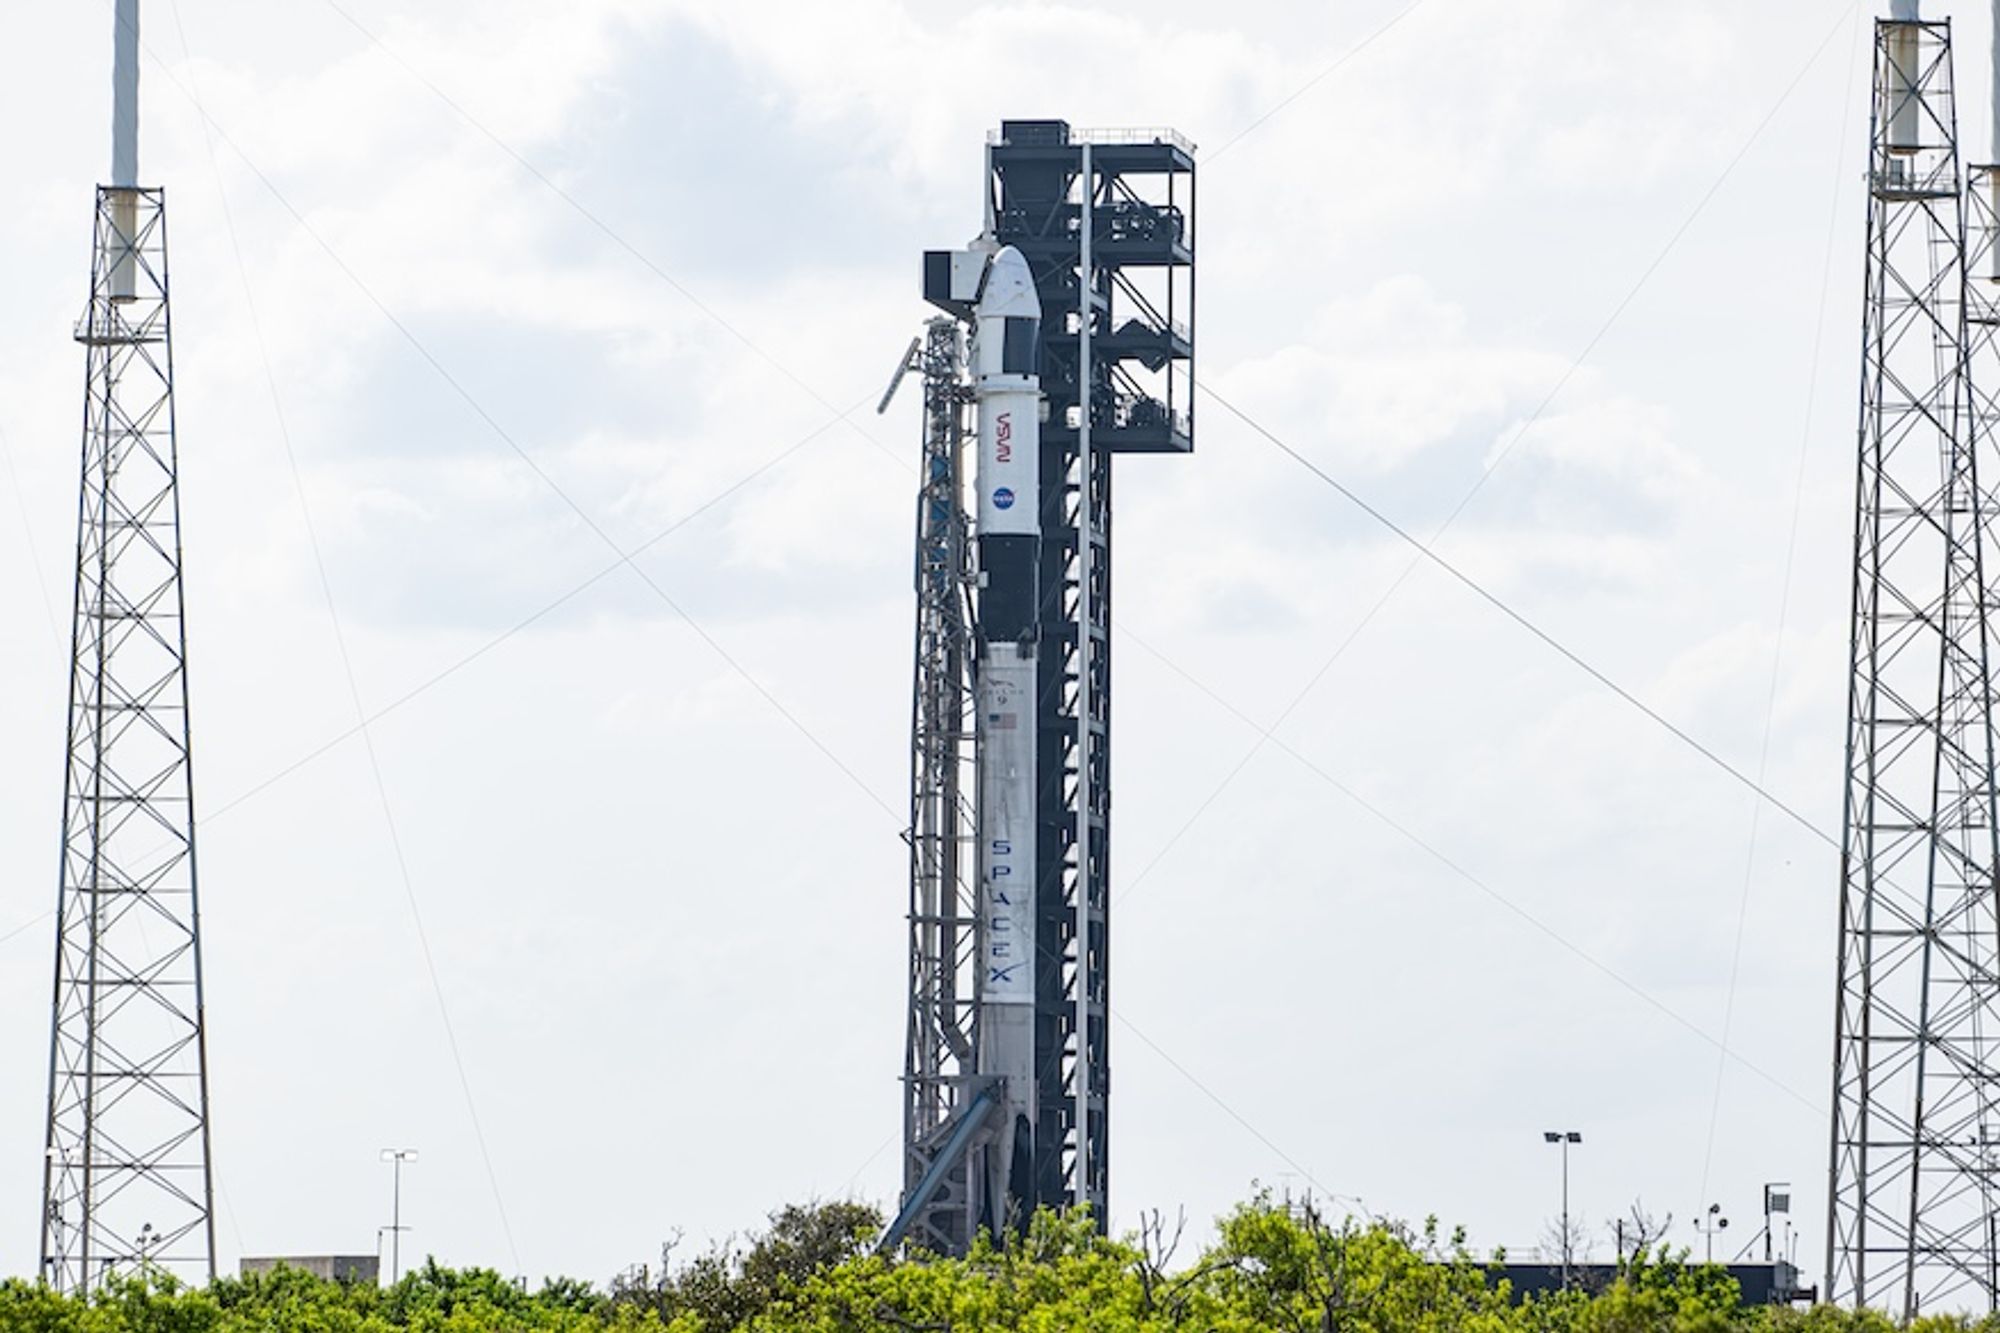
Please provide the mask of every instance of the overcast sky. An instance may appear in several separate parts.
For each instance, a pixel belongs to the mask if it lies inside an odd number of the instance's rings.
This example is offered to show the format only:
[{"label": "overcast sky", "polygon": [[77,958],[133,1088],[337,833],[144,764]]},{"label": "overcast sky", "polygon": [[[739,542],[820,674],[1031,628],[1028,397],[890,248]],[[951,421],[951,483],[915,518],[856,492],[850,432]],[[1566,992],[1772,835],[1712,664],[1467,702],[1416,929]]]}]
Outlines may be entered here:
[{"label": "overcast sky", "polygon": [[[169,187],[220,1255],[370,1251],[390,1208],[386,1144],[422,1150],[405,1181],[406,1255],[592,1278],[757,1224],[777,1204],[852,1192],[888,1205],[897,1192],[915,394],[878,419],[871,405],[921,318],[917,256],[978,229],[982,135],[1004,116],[1179,128],[1201,149],[1200,378],[1413,532],[1437,548],[1538,625],[1838,837],[1869,10],[1828,0],[1345,0],[1337,4],[970,5],[613,0],[147,0],[142,179]],[[1194,456],[1118,462],[1113,1225],[1183,1206],[1200,1225],[1259,1182],[1467,1226],[1476,1245],[1530,1246],[1560,1202],[1547,1129],[1578,1129],[1572,1206],[1598,1229],[1635,1199],[1684,1221],[1716,1200],[1749,1240],[1763,1181],[1790,1181],[1808,1269],[1821,1264],[1837,864],[1829,844],[1746,790],[1482,601],[1411,551],[1237,419],[1202,400]],[[35,1268],[82,350],[69,337],[86,292],[91,190],[109,163],[109,0],[14,8],[0,24],[0,462],[0,1186],[0,1272]],[[1983,154],[1985,7],[1960,3],[1962,119]],[[780,458],[636,558],[643,578],[615,561]]]}]

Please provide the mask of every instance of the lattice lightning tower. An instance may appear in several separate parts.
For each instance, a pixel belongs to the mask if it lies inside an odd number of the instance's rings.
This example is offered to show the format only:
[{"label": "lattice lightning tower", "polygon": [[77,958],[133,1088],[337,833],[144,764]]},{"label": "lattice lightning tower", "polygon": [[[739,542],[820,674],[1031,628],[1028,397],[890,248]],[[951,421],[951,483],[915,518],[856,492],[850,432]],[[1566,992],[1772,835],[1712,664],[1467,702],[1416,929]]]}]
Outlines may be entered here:
[{"label": "lattice lightning tower", "polygon": [[[1830,1175],[1827,1291],[1830,1299],[1885,1308],[1902,1316],[1996,1306],[1994,1161],[2000,1044],[2000,918],[1996,918],[1997,831],[1987,569],[1995,507],[1977,472],[1993,463],[1993,289],[1969,273],[1949,24],[1919,20],[1913,0],[1898,0],[1895,18],[1876,23],[1851,664]],[[1974,395],[1969,358],[1978,353],[1987,391]]]},{"label": "lattice lightning tower", "polygon": [[58,1290],[87,1290],[109,1273],[149,1265],[198,1282],[214,1275],[213,1215],[190,753],[164,191],[137,185],[138,0],[117,0],[113,183],[97,190],[89,304],[76,330],[87,364],[42,1222],[41,1275]]}]

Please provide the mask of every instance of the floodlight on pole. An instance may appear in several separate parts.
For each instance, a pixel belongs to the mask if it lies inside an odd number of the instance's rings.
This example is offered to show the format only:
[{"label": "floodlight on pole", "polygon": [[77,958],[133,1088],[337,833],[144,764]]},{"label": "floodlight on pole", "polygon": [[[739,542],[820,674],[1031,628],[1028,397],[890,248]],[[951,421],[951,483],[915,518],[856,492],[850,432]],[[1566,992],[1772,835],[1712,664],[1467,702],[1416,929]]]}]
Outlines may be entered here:
[{"label": "floodlight on pole", "polygon": [[1562,1168],[1561,1255],[1563,1287],[1567,1288],[1570,1282],[1572,1261],[1569,1200],[1569,1181],[1568,1158],[1570,1146],[1584,1141],[1580,1131],[1543,1131],[1544,1142],[1561,1148]]}]

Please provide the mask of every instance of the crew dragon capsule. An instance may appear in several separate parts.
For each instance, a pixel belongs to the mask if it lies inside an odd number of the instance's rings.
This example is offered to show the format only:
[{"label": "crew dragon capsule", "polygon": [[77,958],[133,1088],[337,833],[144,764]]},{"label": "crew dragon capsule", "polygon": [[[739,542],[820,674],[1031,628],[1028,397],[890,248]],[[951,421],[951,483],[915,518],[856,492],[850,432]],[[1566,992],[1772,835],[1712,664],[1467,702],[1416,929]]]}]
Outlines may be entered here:
[{"label": "crew dragon capsule", "polygon": [[1041,392],[1036,361],[1042,309],[1029,266],[1017,249],[1000,248],[986,264],[974,307],[975,329],[971,352],[978,442],[974,481],[979,569],[979,666],[976,677],[979,870],[982,963],[979,972],[981,1071],[1001,1081],[1000,1113],[987,1149],[985,1198],[990,1202],[1029,1196],[1035,1109],[1034,1026],[1036,979],[1036,642],[1041,526],[1039,486]]}]

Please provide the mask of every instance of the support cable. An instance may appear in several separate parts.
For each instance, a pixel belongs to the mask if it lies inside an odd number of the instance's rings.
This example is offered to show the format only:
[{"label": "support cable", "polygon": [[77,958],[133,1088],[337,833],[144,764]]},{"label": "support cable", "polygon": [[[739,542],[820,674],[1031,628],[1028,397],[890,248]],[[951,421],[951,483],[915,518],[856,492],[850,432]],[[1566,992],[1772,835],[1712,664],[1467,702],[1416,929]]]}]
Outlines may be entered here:
[{"label": "support cable", "polygon": [[[1816,317],[1785,558],[1756,775],[1759,785],[1766,781],[1783,662],[1784,636],[1789,618],[1796,555],[1830,289],[1832,285],[1843,181],[1838,167],[1846,161],[1850,123],[1843,115],[1833,175],[1834,186],[1824,250],[1822,283]],[[1745,936],[1764,807],[1762,801],[1753,801],[1738,906],[1721,1037],[1725,1048],[1733,1034]],[[1718,1057],[1704,1152],[1699,1198],[1707,1199],[1727,1064]],[[1849,72],[1842,106],[1852,103],[1862,28],[1855,8]]]},{"label": "support cable", "polygon": [[[445,384],[574,516],[688,626],[699,639],[863,795],[900,824],[902,818],[891,805],[808,726],[649,573],[631,560],[632,553],[622,547],[488,410],[340,254],[238,144],[197,102],[196,112],[222,143],[226,144],[293,221]],[[176,90],[193,99],[183,83],[148,46],[145,51]]]},{"label": "support cable", "polygon": [[[1359,1196],[1334,1191],[1323,1185],[1316,1176],[1192,1071],[1131,1022],[1123,1011],[1107,1006],[1107,1013],[1136,1036],[1179,1076],[1212,1102],[1253,1138],[1331,1199],[1353,1203],[1365,1213],[1373,1213]],[[839,1192],[839,1197],[847,1197],[871,1165],[902,1136],[899,1130],[883,1139],[861,1164],[849,1176]]]},{"label": "support cable", "polygon": [[0,934],[0,944],[22,935],[48,921],[53,918],[56,913],[52,910],[46,910],[35,917],[5,932]]},{"label": "support cable", "polygon": [[1198,388],[1245,425],[1400,540],[1414,548],[1422,560],[1429,562],[1650,720],[1737,783],[1761,798],[1821,841],[1838,850],[1840,843],[1814,822],[1622,686],[1359,495],[1292,446],[1286,443],[1204,382],[1197,382]]},{"label": "support cable", "polygon": [[[4,462],[14,500],[14,508],[21,527],[23,542],[27,549],[31,568],[43,608],[52,646],[60,653],[65,648],[57,623],[44,569],[34,537],[9,438],[4,429],[0,429],[0,462]],[[0,944],[41,924],[56,915],[53,910],[46,910],[24,924],[0,934]]]},{"label": "support cable", "polygon": [[1250,122],[1216,148],[1202,155],[1200,160],[1203,165],[1207,165],[1285,110],[1369,47],[1421,7],[1425,0],[1413,1],[1286,97]]},{"label": "support cable", "polygon": [[[1525,421],[1509,438],[1428,538],[1433,546],[1449,531],[1529,432],[1543,419],[1555,401],[1672,254],[1820,58],[1839,27],[1836,23],[1665,243]],[[1424,563],[1423,555],[1411,559],[1280,712],[1270,731],[1280,730]],[[1131,894],[1193,828],[1257,756],[1266,744],[1267,736],[1263,733],[1120,893],[1120,901]],[[1850,4],[1842,18],[1858,13],[1858,5]]]},{"label": "support cable", "polygon": [[[838,419],[829,420],[634,547],[628,555],[609,564],[489,640],[368,714],[364,723],[371,724],[400,709],[484,657],[520,633],[553,614],[655,546],[778,467],[834,427]],[[199,823],[204,826],[255,797],[360,733],[363,724],[357,724],[334,736],[208,812]],[[866,398],[846,410],[849,415],[866,405]]]},{"label": "support cable", "polygon": [[189,92],[202,123],[204,142],[273,413],[332,630],[338,656],[401,883],[473,1133],[514,1269],[521,1270],[520,1255],[478,1106],[405,853],[400,828],[392,806],[328,572],[257,305],[240,244],[240,237],[217,161],[209,120],[201,99],[179,5],[176,0],[171,9],[188,67]]},{"label": "support cable", "polygon": [[322,1],[380,52],[608,240],[683,298],[688,304],[827,411],[836,413],[833,424],[844,424],[880,452],[899,459],[900,455],[850,419],[853,409],[844,412],[797,372],[774,356],[685,284],[627,239],[529,159],[503,139],[358,19],[337,0]]},{"label": "support cable", "polygon": [[59,650],[66,646],[58,627],[53,601],[30,521],[9,437],[4,429],[0,429],[0,462],[4,462],[14,500],[14,507],[21,526],[23,542],[27,549],[31,567],[44,612],[51,641]]},{"label": "support cable", "polygon": [[1191,1071],[1185,1067],[1121,1012],[1112,1010],[1112,1016],[1178,1074],[1205,1096],[1261,1144],[1331,1199],[1350,1202],[1360,1207],[1364,1213],[1369,1211],[1365,1202],[1359,1197],[1330,1190],[1307,1168],[1259,1129]]},{"label": "support cable", "polygon": [[1816,1113],[1823,1111],[1817,1103],[1737,1052],[1726,1048],[1716,1037],[1517,902],[1280,737],[1265,731],[1255,720],[1145,641],[1127,632],[1127,637],[1243,723],[1266,735],[1269,742],[1376,821],[1549,940],[1684,1029]]}]

